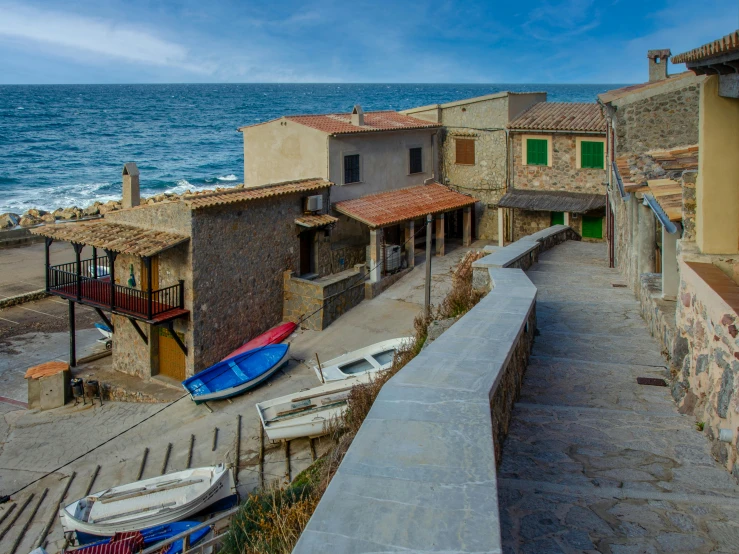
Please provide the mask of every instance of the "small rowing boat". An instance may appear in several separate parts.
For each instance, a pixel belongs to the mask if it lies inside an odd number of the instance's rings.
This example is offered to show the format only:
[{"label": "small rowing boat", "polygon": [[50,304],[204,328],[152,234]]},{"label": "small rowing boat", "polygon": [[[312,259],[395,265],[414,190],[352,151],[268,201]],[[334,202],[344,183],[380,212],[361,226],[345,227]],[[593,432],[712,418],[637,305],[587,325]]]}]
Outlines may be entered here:
[{"label": "small rowing boat", "polygon": [[356,385],[369,383],[372,379],[372,374],[365,374],[348,380],[334,382],[256,404],[257,410],[266,434],[270,440],[290,440],[302,437],[316,437],[326,434],[327,430],[326,424],[342,415],[346,409],[350,390]]},{"label": "small rowing boat", "polygon": [[385,370],[391,367],[396,351],[404,344],[410,344],[412,337],[403,337],[384,341],[359,349],[328,361],[320,365],[314,364],[313,368],[319,378],[323,382],[328,382],[342,380],[366,374]]},{"label": "small rowing boat", "polygon": [[220,362],[206,369],[182,382],[183,386],[190,394],[192,399],[197,403],[232,397],[242,393],[256,386],[268,378],[288,360],[289,344],[276,344],[258,348]]},{"label": "small rowing boat", "polygon": [[87,496],[60,508],[60,519],[65,532],[78,532],[83,534],[110,537],[122,532],[135,531],[183,520],[204,512],[226,509],[238,501],[232,472],[223,464],[213,466],[189,469],[107,489]]},{"label": "small rowing boat", "polygon": [[[158,544],[188,530],[200,524],[198,521],[181,521],[157,526],[140,531],[142,541],[145,548]],[[76,532],[78,542],[84,546],[71,551],[76,553],[93,554],[117,554],[116,545],[121,539],[125,540],[134,532],[117,534],[112,537],[101,540],[99,537]],[[193,546],[202,539],[212,530],[208,527],[194,531],[189,536],[189,544]],[[160,554],[179,554],[182,550],[182,539],[167,546]],[[105,546],[109,548],[93,548]]]},{"label": "small rowing boat", "polygon": [[292,322],[287,322],[274,327],[262,334],[247,342],[222,359],[225,360],[254,349],[264,346],[281,343],[289,337],[297,328],[297,324]]}]

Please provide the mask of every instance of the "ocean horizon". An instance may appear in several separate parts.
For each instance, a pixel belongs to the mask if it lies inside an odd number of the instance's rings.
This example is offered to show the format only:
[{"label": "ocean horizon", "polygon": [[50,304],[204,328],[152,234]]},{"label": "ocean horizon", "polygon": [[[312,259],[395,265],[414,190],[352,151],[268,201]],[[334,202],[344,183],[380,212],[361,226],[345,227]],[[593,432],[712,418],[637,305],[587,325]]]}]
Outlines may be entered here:
[{"label": "ocean horizon", "polygon": [[243,142],[237,127],[267,121],[283,115],[346,112],[359,103],[365,111],[406,109],[429,104],[441,103],[508,90],[518,92],[545,91],[553,102],[594,102],[598,94],[624,85],[610,84],[280,84],[258,84],[0,85],[0,212],[21,213],[31,208],[48,210],[72,206],[83,208],[95,201],[118,200],[121,196],[121,170],[124,162],[135,161],[141,170],[141,195],[148,196],[167,192],[179,193],[236,184],[243,181]]}]

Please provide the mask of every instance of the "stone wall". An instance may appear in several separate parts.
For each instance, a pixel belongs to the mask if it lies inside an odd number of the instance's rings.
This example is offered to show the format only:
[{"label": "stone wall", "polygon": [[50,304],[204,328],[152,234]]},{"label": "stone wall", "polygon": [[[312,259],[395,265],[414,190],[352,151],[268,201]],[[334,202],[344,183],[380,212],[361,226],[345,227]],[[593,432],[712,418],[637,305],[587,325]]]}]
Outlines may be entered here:
[{"label": "stone wall", "polygon": [[[673,395],[683,413],[693,414],[698,422],[704,422],[703,430],[712,443],[712,454],[739,482],[739,453],[737,449],[737,433],[739,429],[739,375],[739,316],[709,285],[681,260],[680,267],[681,282],[677,306],[677,324],[678,332],[672,352]],[[700,261],[711,263],[709,258]],[[723,288],[719,283],[712,285]]]},{"label": "stone wall", "polygon": [[190,210],[184,202],[178,201],[166,201],[153,204],[148,204],[126,209],[110,212],[105,215],[105,220],[151,229],[156,229],[191,236],[191,215]]},{"label": "stone wall", "polygon": [[698,107],[700,84],[694,83],[679,89],[648,97],[626,104],[618,105],[616,112],[616,129],[617,150],[619,155],[630,152],[638,153],[656,149],[670,148],[698,143]]},{"label": "stone wall", "polygon": [[685,171],[681,177],[682,195],[682,218],[683,232],[682,239],[685,241],[695,241],[695,227],[696,205],[696,193],[697,171]]},{"label": "stone wall", "polygon": [[676,334],[675,314],[676,308],[676,302],[672,300],[666,300],[662,298],[662,277],[660,273],[645,273],[640,275],[640,284],[639,291],[640,309],[642,317],[646,322],[652,335],[659,341],[663,355],[669,360],[673,349],[673,345]]},{"label": "stone wall", "polygon": [[299,266],[299,242],[295,219],[302,214],[302,198],[299,193],[250,201],[239,205],[219,206],[198,210],[193,213],[192,232],[193,299],[192,314],[195,334],[191,350],[195,372],[213,364],[248,339],[260,334],[281,321],[283,312],[283,273],[287,270],[296,270]]},{"label": "stone wall", "polygon": [[546,229],[551,226],[551,212],[532,211],[517,209],[512,209],[513,233],[513,240],[516,241],[542,230]]},{"label": "stone wall", "polygon": [[364,264],[358,264],[352,269],[313,280],[302,279],[296,276],[294,271],[288,270],[283,273],[284,290],[283,319],[300,323],[302,327],[314,330],[323,330],[339,317],[361,302],[365,298],[364,283],[366,269]]},{"label": "stone wall", "polygon": [[[607,175],[604,169],[587,169],[577,168],[577,136],[564,134],[540,135],[552,139],[552,155],[551,166],[542,166],[526,165],[523,156],[523,137],[527,135],[523,133],[511,133],[513,163],[510,187],[518,189],[564,191],[595,194],[605,194],[606,190]],[[605,135],[596,137],[604,139]],[[582,136],[583,140],[590,137]]]}]

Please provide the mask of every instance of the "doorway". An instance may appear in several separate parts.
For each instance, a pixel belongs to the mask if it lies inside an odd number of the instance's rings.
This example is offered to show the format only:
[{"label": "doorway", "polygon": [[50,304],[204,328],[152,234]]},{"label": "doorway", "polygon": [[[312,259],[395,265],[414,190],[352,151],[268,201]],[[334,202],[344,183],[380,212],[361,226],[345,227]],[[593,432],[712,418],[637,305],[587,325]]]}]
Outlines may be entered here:
[{"label": "doorway", "polygon": [[[170,333],[168,329],[161,327],[156,327],[158,331],[159,365],[159,374],[181,381],[186,378],[185,373],[185,355]],[[181,333],[177,333],[180,339],[184,344],[184,335]]]},{"label": "doorway", "polygon": [[300,277],[309,276],[315,273],[315,256],[314,251],[315,235],[315,231],[305,231],[299,235],[300,241],[300,250],[299,254],[300,258],[299,262],[300,264]]}]

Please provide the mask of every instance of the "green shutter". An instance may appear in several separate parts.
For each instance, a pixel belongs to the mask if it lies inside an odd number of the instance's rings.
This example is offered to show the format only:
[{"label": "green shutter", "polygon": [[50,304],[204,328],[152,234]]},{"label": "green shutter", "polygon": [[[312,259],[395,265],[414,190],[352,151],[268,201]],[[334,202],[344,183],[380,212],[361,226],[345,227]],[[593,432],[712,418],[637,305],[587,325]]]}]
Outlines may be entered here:
[{"label": "green shutter", "polygon": [[564,212],[551,212],[551,225],[563,225],[564,223]]},{"label": "green shutter", "polygon": [[602,217],[583,216],[582,221],[582,237],[586,238],[603,239],[602,230]]},{"label": "green shutter", "polygon": [[545,139],[527,139],[527,154],[526,161],[527,165],[548,165],[548,141]]},{"label": "green shutter", "polygon": [[581,141],[581,168],[604,169],[604,142],[585,141]]}]

